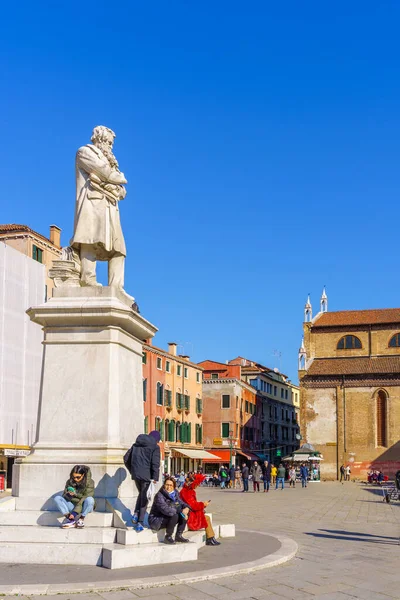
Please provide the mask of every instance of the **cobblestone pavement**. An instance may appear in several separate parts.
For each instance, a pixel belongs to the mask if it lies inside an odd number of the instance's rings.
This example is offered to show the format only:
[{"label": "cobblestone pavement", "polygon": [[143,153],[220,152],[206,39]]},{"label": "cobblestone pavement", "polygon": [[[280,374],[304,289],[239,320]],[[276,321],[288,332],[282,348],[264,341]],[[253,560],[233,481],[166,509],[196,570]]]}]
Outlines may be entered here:
[{"label": "cobblestone pavement", "polygon": [[[306,488],[289,489],[259,493],[201,489],[198,494],[201,499],[212,499],[210,507],[216,522],[234,522],[238,528],[245,528],[289,536],[299,544],[299,551],[295,558],[283,565],[245,575],[236,576],[184,585],[130,591],[126,590],[78,595],[79,600],[132,600],[139,597],[149,600],[207,600],[274,599],[355,600],[377,600],[400,599],[400,579],[399,575],[400,555],[400,503],[388,504],[382,502],[381,489],[351,482],[342,484],[336,483],[312,483]],[[71,594],[53,596],[55,600],[67,600]],[[238,546],[237,563],[245,560]]]}]

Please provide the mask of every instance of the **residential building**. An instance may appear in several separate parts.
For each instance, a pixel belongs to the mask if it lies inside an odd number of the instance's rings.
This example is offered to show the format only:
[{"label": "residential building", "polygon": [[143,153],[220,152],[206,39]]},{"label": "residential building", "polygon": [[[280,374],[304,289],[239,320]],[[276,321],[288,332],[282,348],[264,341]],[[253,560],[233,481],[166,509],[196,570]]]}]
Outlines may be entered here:
[{"label": "residential building", "polygon": [[261,423],[257,394],[254,388],[241,379],[241,365],[230,365],[208,360],[198,363],[203,370],[203,398],[204,410],[203,414],[204,442],[205,448],[218,458],[203,461],[207,472],[213,472],[219,465],[238,464],[253,460],[260,460],[255,451],[260,449]]},{"label": "residential building", "polygon": [[52,265],[53,260],[59,259],[61,252],[61,229],[55,225],[50,225],[50,236],[48,238],[25,225],[15,224],[0,224],[0,241],[17,250],[23,254],[44,265],[46,274],[44,296],[45,300],[49,299],[52,295],[54,284],[53,280],[49,278],[48,272]]},{"label": "residential building", "polygon": [[365,479],[368,469],[379,469],[391,477],[400,467],[400,308],[328,312],[328,299],[324,289],[318,314],[313,319],[311,301],[307,300],[303,327],[304,335],[299,352],[299,367],[301,418],[301,430],[303,441],[311,443],[323,456],[321,464],[321,477],[327,479],[338,478],[341,464],[350,465],[352,477]]},{"label": "residential building", "polygon": [[44,265],[0,240],[0,415],[0,471],[6,471],[7,487],[11,487],[12,467],[15,457],[29,455],[30,448],[35,440],[40,384],[43,333],[40,326],[30,321],[25,311],[31,306],[43,303],[46,272]]},{"label": "residential building", "polygon": [[261,456],[276,464],[280,459],[296,450],[299,446],[299,396],[299,388],[290,382],[287,376],[276,369],[272,369],[249,359],[240,356],[230,361],[228,365],[236,365],[241,367],[241,379],[257,390],[257,403],[260,408],[261,426],[261,433],[259,445]]},{"label": "residential building", "polygon": [[189,356],[183,355],[177,355],[177,343],[170,343],[168,352],[148,343],[143,346],[143,381],[144,413],[145,417],[144,428],[145,434],[154,429],[160,431],[161,437],[161,448],[164,461],[164,472],[174,474],[182,470],[186,472],[196,470],[201,466],[202,458],[209,456],[204,452],[202,415],[203,411],[202,388],[202,369],[196,364],[191,362]]}]

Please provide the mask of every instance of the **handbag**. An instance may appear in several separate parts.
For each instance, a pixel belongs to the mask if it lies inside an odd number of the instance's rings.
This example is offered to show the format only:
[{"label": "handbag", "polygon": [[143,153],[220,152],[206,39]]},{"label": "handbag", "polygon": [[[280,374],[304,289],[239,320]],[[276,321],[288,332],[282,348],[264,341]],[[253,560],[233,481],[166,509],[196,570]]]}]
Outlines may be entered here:
[{"label": "handbag", "polygon": [[152,480],[147,490],[147,498],[148,502],[150,502],[152,501],[156,491],[156,486]]}]

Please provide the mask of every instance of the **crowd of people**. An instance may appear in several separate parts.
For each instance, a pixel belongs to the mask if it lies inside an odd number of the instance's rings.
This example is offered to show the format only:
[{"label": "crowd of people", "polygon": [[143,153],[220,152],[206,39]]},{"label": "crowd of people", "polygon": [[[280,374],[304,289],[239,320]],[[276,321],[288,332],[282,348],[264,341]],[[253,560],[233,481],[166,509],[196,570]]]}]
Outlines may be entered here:
[{"label": "crowd of people", "polygon": [[311,477],[316,476],[310,470],[306,463],[302,463],[297,468],[295,464],[285,465],[279,462],[278,466],[267,461],[260,463],[256,460],[249,466],[244,462],[241,467],[232,465],[229,467],[222,465],[218,471],[214,471],[213,475],[206,478],[207,485],[224,489],[239,489],[243,492],[248,492],[251,485],[254,492],[259,492],[263,489],[266,494],[271,488],[280,489],[284,489],[285,485],[285,481],[289,481],[289,487],[295,487],[296,481],[301,483],[303,487],[307,487],[307,483]]}]

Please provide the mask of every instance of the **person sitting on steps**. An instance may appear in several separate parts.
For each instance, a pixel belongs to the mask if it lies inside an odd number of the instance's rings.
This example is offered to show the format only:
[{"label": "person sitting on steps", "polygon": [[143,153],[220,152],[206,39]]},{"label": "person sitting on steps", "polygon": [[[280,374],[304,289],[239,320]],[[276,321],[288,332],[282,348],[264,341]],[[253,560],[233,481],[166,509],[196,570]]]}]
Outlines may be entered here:
[{"label": "person sitting on steps", "polygon": [[181,499],[190,507],[190,511],[187,524],[189,530],[197,531],[205,528],[206,538],[206,545],[216,546],[221,544],[216,540],[214,531],[212,527],[210,517],[204,513],[205,509],[211,501],[198,502],[195,489],[201,484],[205,477],[204,475],[198,474],[188,474],[183,488],[180,493]]},{"label": "person sitting on steps", "polygon": [[54,497],[54,501],[59,511],[63,514],[65,518],[61,525],[62,528],[83,528],[85,517],[94,510],[95,506],[94,493],[94,482],[92,478],[90,468],[84,465],[75,465],[71,471],[69,479],[67,480],[63,494]]},{"label": "person sitting on steps", "polygon": [[[154,531],[158,531],[165,528],[166,532],[164,543],[168,544],[183,543],[187,543],[190,541],[182,536],[183,532],[186,526],[189,512],[189,506],[182,500],[176,487],[176,480],[170,477],[167,477],[162,488],[156,494],[150,511],[149,520],[150,528]],[[174,540],[173,533],[177,524],[177,531]]]}]

